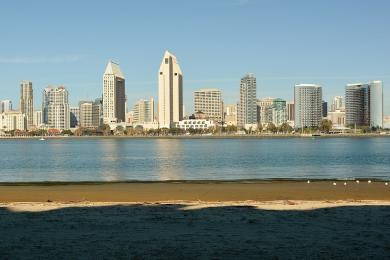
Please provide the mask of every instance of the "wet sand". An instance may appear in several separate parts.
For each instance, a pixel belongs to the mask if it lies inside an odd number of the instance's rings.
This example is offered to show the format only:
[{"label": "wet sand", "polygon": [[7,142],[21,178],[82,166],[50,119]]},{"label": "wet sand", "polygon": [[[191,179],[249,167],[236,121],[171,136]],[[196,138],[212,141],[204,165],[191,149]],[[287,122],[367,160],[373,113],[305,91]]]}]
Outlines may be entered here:
[{"label": "wet sand", "polygon": [[309,184],[303,181],[270,181],[236,182],[205,182],[168,182],[134,183],[75,183],[19,184],[0,184],[0,202],[44,202],[48,201],[65,202],[79,202],[83,201],[98,202],[147,202],[170,201],[203,201],[207,202],[250,201],[296,200],[313,201],[340,200],[375,200],[390,201],[390,186],[386,186],[383,181],[374,181],[370,184],[366,181],[362,181],[358,184],[354,181],[348,181],[345,187],[343,181],[336,181],[337,185],[333,185],[333,181],[313,181]]}]

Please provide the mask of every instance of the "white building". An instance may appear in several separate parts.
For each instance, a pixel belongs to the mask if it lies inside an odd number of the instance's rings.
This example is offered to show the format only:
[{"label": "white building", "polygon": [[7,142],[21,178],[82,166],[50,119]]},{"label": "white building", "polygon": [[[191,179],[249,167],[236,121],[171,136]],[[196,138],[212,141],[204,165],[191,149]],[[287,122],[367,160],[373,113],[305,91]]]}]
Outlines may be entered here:
[{"label": "white building", "polygon": [[23,131],[27,129],[27,122],[25,114],[22,113],[18,111],[9,111],[1,114],[0,115],[0,130],[4,131],[4,132],[16,130],[20,130]]},{"label": "white building", "polygon": [[320,85],[312,84],[299,84],[295,86],[294,96],[295,112],[295,128],[303,128],[307,127],[310,128],[314,128],[318,127],[322,119],[322,88]]},{"label": "white building", "polygon": [[341,110],[334,110],[336,111],[332,111],[328,112],[328,114],[327,119],[331,121],[332,123],[333,128],[338,128],[347,126],[346,125],[346,115],[345,111]]},{"label": "white building", "polygon": [[43,94],[42,113],[43,111],[43,122],[47,127],[60,130],[69,129],[70,127],[70,117],[68,97],[68,92],[65,87],[61,86],[57,88],[49,87],[44,89]]},{"label": "white building", "polygon": [[91,128],[98,127],[99,125],[99,104],[95,102],[91,101],[80,101],[79,104],[79,126],[82,127]]},{"label": "white building", "polygon": [[200,111],[201,112],[205,113],[209,118],[217,122],[222,122],[223,118],[223,107],[222,94],[220,90],[216,89],[199,89],[201,90],[194,91],[194,111],[195,113]]},{"label": "white building", "polygon": [[5,112],[12,111],[12,101],[10,100],[4,100],[0,101],[0,111],[1,113]]},{"label": "white building", "polygon": [[33,126],[33,91],[32,82],[28,81],[22,81],[20,85],[21,94],[20,97],[20,111],[24,114],[25,114],[27,121],[27,129],[31,129]]},{"label": "white building", "polygon": [[181,121],[183,118],[183,78],[181,69],[175,56],[166,50],[162,62],[160,66],[158,78],[159,86],[158,103],[158,117],[160,128],[170,128],[172,123]]},{"label": "white building", "polygon": [[237,105],[235,104],[231,105],[228,105],[224,106],[224,121],[226,125],[231,126],[237,126]]},{"label": "white building", "polygon": [[154,121],[154,99],[152,98],[149,100],[141,100],[137,101],[132,110],[133,114],[132,122],[136,124],[143,123],[149,123]]},{"label": "white building", "polygon": [[125,105],[126,101],[125,88],[125,78],[118,64],[113,62],[114,61],[109,61],[103,76],[103,122],[106,124],[110,123],[125,122]]},{"label": "white building", "polygon": [[335,112],[337,110],[344,110],[345,108],[344,100],[342,96],[335,96],[332,101],[331,108],[330,107],[330,112]]},{"label": "white building", "polygon": [[39,128],[41,127],[43,123],[42,118],[42,110],[36,110],[35,112],[34,110],[33,119],[33,124],[35,128]]},{"label": "white building", "polygon": [[182,120],[175,124],[175,127],[181,129],[185,130],[192,129],[199,129],[203,130],[208,129],[211,127],[215,127],[215,126],[214,122],[209,120],[193,119],[190,119],[186,120]]}]

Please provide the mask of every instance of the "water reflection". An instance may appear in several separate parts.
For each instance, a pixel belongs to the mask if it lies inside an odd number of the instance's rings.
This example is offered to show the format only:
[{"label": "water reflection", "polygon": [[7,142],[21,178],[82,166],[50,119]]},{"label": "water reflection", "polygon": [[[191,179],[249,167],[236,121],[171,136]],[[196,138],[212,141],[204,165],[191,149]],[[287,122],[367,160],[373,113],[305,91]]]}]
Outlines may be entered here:
[{"label": "water reflection", "polygon": [[183,145],[184,145],[182,140],[172,139],[167,140],[165,139],[157,139],[156,142],[156,158],[159,172],[158,175],[159,180],[178,180],[183,179],[184,173],[184,168],[183,163],[185,159],[184,156],[184,149]]},{"label": "water reflection", "polygon": [[121,169],[123,170],[122,164],[123,160],[121,157],[123,144],[118,140],[113,140],[109,139],[107,140],[103,140],[98,144],[101,146],[100,151],[98,154],[101,155],[101,160],[100,158],[101,165],[100,169],[101,179],[105,181],[117,181],[121,180]]}]

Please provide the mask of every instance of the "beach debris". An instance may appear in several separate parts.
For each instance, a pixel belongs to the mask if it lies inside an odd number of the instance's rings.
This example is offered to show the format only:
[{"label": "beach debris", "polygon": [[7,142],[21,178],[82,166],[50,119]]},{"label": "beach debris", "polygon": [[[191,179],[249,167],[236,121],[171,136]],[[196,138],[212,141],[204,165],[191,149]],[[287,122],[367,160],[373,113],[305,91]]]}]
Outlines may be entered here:
[{"label": "beach debris", "polygon": [[336,186],[338,184],[335,182],[333,182],[333,186]]},{"label": "beach debris", "polygon": [[361,182],[358,180],[356,180],[356,183],[359,184]]},{"label": "beach debris", "polygon": [[371,182],[371,180],[368,180],[369,185]]}]

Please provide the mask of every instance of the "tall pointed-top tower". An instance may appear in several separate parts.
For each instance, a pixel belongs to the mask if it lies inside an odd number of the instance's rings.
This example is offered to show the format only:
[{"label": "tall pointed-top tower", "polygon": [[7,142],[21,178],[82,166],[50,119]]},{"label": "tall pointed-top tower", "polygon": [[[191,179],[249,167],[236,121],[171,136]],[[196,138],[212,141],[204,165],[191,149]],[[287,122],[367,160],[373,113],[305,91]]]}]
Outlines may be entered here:
[{"label": "tall pointed-top tower", "polygon": [[103,76],[103,121],[105,124],[112,123],[121,122],[125,122],[125,105],[126,101],[125,90],[125,78],[118,64],[112,61],[109,61]]},{"label": "tall pointed-top tower", "polygon": [[172,123],[181,121],[183,118],[183,78],[182,73],[176,58],[174,55],[167,51],[166,51],[163,58],[159,71],[158,80],[159,80],[158,113],[159,128],[167,127],[165,128],[170,128]]}]

